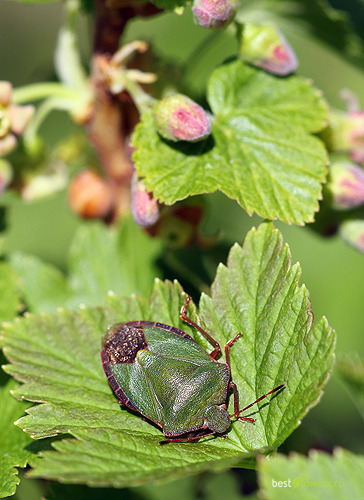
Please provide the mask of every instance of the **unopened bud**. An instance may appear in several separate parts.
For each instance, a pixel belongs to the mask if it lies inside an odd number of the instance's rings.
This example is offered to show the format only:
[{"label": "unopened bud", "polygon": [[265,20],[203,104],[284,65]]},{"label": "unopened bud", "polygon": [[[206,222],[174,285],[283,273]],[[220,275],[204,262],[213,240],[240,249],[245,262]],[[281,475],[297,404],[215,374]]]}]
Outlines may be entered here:
[{"label": "unopened bud", "polygon": [[200,26],[206,28],[224,28],[230,23],[235,16],[238,8],[238,0],[194,0],[192,9],[194,16],[195,23]]},{"label": "unopened bud", "polygon": [[177,141],[182,140],[191,142],[195,142],[204,139],[210,135],[211,131],[211,123],[207,113],[203,108],[186,96],[180,94],[176,94],[162,99],[155,104],[154,109],[154,121],[156,128],[160,135],[166,139],[173,141]]},{"label": "unopened bud", "polygon": [[323,137],[331,151],[339,151],[348,152],[351,159],[355,162],[360,164],[364,162],[364,110],[360,110],[358,111],[351,111],[347,113],[339,111],[333,111],[330,115],[328,129],[325,130]]},{"label": "unopened bud", "polygon": [[260,26],[247,23],[243,25],[240,37],[240,56],[246,61],[271,73],[282,76],[292,73],[297,69],[298,64],[296,56],[290,45],[282,33],[277,29],[272,26]]},{"label": "unopened bud", "polygon": [[329,181],[327,187],[328,190],[331,194],[334,208],[341,210],[350,209],[364,204],[364,169],[354,164],[347,162],[335,162],[330,167]]},{"label": "unopened bud", "polygon": [[104,218],[111,212],[113,205],[113,197],[110,185],[100,176],[97,173],[90,170],[84,170],[75,176],[71,182],[69,189],[69,202],[73,210],[79,215],[85,218]]},{"label": "unopened bud", "polygon": [[142,180],[138,178],[136,173],[134,173],[131,186],[131,207],[134,220],[140,225],[144,227],[150,226],[156,223],[159,217],[159,208],[158,201],[153,197],[152,193],[148,192]]},{"label": "unopened bud", "polygon": [[355,248],[364,254],[364,220],[360,219],[350,219],[352,220],[347,220],[342,223],[340,227],[340,233],[343,239],[351,246]]}]

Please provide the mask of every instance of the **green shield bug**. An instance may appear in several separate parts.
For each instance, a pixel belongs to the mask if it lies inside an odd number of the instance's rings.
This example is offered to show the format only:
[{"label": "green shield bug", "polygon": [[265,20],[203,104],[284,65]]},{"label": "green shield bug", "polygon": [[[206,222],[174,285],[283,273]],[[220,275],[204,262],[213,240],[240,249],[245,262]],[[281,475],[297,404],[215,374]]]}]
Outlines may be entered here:
[{"label": "green shield bug", "polygon": [[[187,297],[186,302],[181,311],[180,317],[199,331],[215,346],[210,355],[186,333],[174,327],[159,323],[144,321],[133,321],[125,323],[115,323],[108,328],[103,337],[101,356],[104,371],[111,386],[122,404],[146,417],[158,425],[169,439],[161,442],[161,444],[184,441],[191,442],[206,436],[217,434],[224,437],[231,424],[231,416],[243,421],[255,422],[253,418],[241,416],[243,412],[269,395],[283,388],[284,384],[280,385],[239,411],[237,388],[230,375],[229,349],[237,339],[241,337],[241,332],[224,346],[226,363],[215,361],[221,351],[219,343],[187,316],[186,311],[191,297]],[[228,415],[226,403],[229,389],[233,390],[234,404],[234,414]]]}]

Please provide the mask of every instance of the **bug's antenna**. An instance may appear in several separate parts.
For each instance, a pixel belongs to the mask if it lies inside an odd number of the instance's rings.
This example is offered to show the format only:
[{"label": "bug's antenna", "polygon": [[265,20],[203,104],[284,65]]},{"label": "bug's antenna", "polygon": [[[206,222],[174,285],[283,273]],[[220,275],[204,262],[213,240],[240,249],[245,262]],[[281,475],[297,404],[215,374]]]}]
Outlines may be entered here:
[{"label": "bug's antenna", "polygon": [[285,387],[285,384],[282,384],[280,385],[269,392],[260,397],[255,401],[244,408],[240,410],[239,409],[239,414],[243,412],[252,406],[265,398],[271,394]]}]

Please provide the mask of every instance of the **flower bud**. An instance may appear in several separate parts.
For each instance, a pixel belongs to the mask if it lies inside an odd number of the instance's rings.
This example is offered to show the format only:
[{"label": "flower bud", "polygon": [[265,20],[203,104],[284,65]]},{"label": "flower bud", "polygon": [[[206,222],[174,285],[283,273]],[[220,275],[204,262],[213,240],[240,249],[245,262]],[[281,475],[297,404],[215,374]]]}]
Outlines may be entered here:
[{"label": "flower bud", "polygon": [[296,56],[293,50],[284,36],[280,31],[272,26],[259,26],[247,23],[243,27],[240,36],[240,56],[246,61],[271,73],[282,76],[292,73],[297,69],[298,64]]},{"label": "flower bud", "polygon": [[334,208],[341,210],[350,209],[364,204],[364,169],[354,164],[345,161],[341,162],[335,162],[330,167],[330,173],[327,188],[331,195]]},{"label": "flower bud", "polygon": [[238,0],[194,0],[192,9],[194,16],[195,23],[204,28],[224,28],[230,23],[235,16],[238,8]]},{"label": "flower bud", "polygon": [[187,97],[181,94],[176,94],[162,99],[155,104],[153,109],[154,115],[154,121],[156,128],[160,135],[166,139],[173,141],[177,141],[182,140],[191,142],[195,142],[204,139],[210,135],[211,131],[211,123],[208,115],[203,108]]},{"label": "flower bud", "polygon": [[343,239],[351,246],[355,248],[364,254],[364,220],[360,219],[351,219],[343,222],[340,227],[340,233]]},{"label": "flower bud", "polygon": [[349,153],[350,158],[355,162],[360,164],[364,163],[364,110],[346,112],[336,111],[331,112],[329,119],[329,124],[328,129],[325,130],[323,137],[331,151],[340,151]]},{"label": "flower bud", "polygon": [[131,203],[133,218],[138,224],[144,227],[150,226],[156,223],[159,217],[159,208],[158,201],[153,197],[152,193],[148,192],[142,180],[138,178],[136,172],[134,172],[131,185]]},{"label": "flower bud", "polygon": [[90,170],[83,170],[72,179],[69,189],[69,202],[73,210],[79,215],[85,218],[104,218],[110,213],[113,207],[113,197],[112,190],[108,182],[96,173]]}]

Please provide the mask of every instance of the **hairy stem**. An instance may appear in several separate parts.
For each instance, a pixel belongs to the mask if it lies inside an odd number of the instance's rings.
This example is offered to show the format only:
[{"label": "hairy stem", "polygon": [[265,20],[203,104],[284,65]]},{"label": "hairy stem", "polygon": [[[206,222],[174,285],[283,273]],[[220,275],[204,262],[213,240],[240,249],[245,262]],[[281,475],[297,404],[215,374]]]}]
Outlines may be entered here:
[{"label": "hairy stem", "polygon": [[117,198],[116,212],[122,213],[129,209],[129,189],[133,167],[130,158],[130,149],[128,143],[128,139],[139,118],[139,114],[129,95],[124,92],[116,97],[112,95],[105,86],[100,69],[103,64],[107,63],[119,47],[119,41],[128,21],[136,16],[148,16],[158,12],[158,9],[150,4],[145,5],[138,1],[118,0],[95,0],[95,9],[94,53],[92,63],[92,79],[95,92],[95,99],[93,115],[88,128],[89,139],[95,148],[105,173],[114,186]]}]

